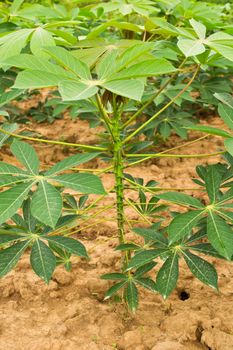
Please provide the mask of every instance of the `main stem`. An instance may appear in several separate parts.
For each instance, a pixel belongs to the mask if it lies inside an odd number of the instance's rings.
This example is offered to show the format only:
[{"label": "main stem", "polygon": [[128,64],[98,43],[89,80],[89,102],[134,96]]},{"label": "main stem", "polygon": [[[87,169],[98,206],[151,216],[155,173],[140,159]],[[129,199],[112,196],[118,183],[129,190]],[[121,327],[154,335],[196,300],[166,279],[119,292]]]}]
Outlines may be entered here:
[{"label": "main stem", "polygon": [[[117,217],[117,222],[119,243],[121,244],[125,243],[125,230],[124,223],[125,219],[124,212],[124,185],[123,181],[124,177],[123,175],[124,167],[123,142],[121,136],[122,125],[121,124],[121,116],[120,109],[117,105],[115,96],[113,96],[113,100],[112,104],[113,110],[113,117],[110,119],[108,114],[105,109],[102,103],[100,96],[97,96],[97,104],[103,120],[105,125],[108,130],[112,140],[113,160],[113,164],[115,180],[116,205]],[[125,252],[123,258],[123,269],[125,268],[128,262],[129,258],[129,253]]]},{"label": "main stem", "polygon": [[121,130],[120,119],[117,113],[114,117],[112,126],[113,138],[113,163],[114,167],[115,183],[117,214],[118,234],[120,244],[125,243],[124,217],[124,195],[123,172],[123,161],[122,146],[123,148],[121,137]]}]

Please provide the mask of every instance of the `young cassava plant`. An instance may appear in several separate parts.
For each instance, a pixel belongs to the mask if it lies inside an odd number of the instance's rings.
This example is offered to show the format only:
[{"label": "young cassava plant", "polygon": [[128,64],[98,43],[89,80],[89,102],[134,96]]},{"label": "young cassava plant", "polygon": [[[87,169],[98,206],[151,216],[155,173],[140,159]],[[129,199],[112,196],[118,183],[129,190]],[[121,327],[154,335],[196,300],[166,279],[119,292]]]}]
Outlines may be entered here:
[{"label": "young cassava plant", "polygon": [[[52,31],[48,28],[70,25],[68,20],[57,22],[54,10],[50,13],[52,26],[45,24],[46,12],[40,19],[38,28],[19,29],[14,33],[3,35],[0,40],[1,50],[5,49],[10,40],[21,38],[19,47],[1,58],[0,63],[3,71],[13,70],[17,75],[11,88],[18,93],[29,89],[56,88],[61,96],[61,103],[94,115],[93,125],[102,125],[105,131],[100,143],[95,145],[71,144],[58,140],[54,141],[27,136],[17,133],[17,126],[12,127],[5,123],[1,128],[1,144],[10,144],[10,150],[22,166],[17,167],[0,161],[0,186],[4,189],[0,194],[0,243],[3,248],[0,252],[0,275],[4,276],[16,265],[20,257],[27,248],[31,248],[31,264],[34,271],[48,283],[57,264],[63,263],[66,269],[70,270],[70,256],[75,255],[86,258],[87,253],[83,245],[69,236],[79,220],[82,210],[86,213],[98,203],[98,198],[91,204],[86,204],[88,194],[98,194],[102,197],[108,195],[99,176],[89,172],[77,171],[73,168],[98,157],[110,163],[102,172],[113,172],[115,181],[114,193],[119,244],[116,249],[122,253],[122,271],[106,274],[101,278],[117,282],[105,293],[107,299],[120,291],[131,310],[136,311],[138,304],[138,287],[146,288],[167,298],[176,286],[179,273],[179,263],[182,258],[190,270],[200,281],[218,290],[217,273],[213,265],[197,255],[202,254],[230,260],[233,254],[232,217],[232,166],[233,144],[230,132],[207,126],[193,125],[189,115],[180,109],[185,104],[195,102],[190,95],[192,84],[198,76],[224,61],[228,70],[232,69],[233,53],[232,35],[213,26],[208,19],[184,17],[182,3],[170,9],[171,23],[156,16],[158,11],[166,12],[166,4],[155,6],[150,1],[144,6],[132,0],[125,8],[128,12],[119,11],[121,1],[116,1],[111,9],[106,2],[92,6],[93,15],[102,18],[102,23],[91,29],[86,39],[63,34],[57,29]],[[162,189],[154,179],[147,183],[126,173],[128,168],[150,159],[166,157],[175,158],[203,158],[213,156],[223,154],[228,162],[197,167],[198,178],[193,180],[209,198],[204,202],[179,190]],[[214,153],[194,154],[178,154],[170,153],[173,149],[155,152],[154,132],[159,132],[165,140],[170,135],[172,128],[183,138],[187,138],[189,129],[225,137],[225,150],[218,150]],[[76,148],[83,151],[65,159],[46,170],[41,170],[38,157],[34,149],[26,140]],[[126,205],[130,206],[149,226],[144,228],[129,227],[145,241],[142,245],[126,240]],[[233,106],[229,89],[225,89],[210,97],[220,101],[218,108],[220,116],[231,130],[233,126]],[[186,208],[186,212],[170,213],[173,217],[169,224],[163,221],[160,212],[168,209],[171,202]],[[16,12],[30,21],[35,15],[26,8],[21,13],[14,0]],[[142,25],[126,23],[123,17],[132,15],[141,20]],[[155,280],[152,276],[152,270],[160,257],[163,262]],[[65,188],[83,194],[78,202],[65,191]],[[138,192],[137,200],[128,198],[125,189]],[[109,27],[115,28],[114,39],[110,35]],[[116,20],[106,20],[112,13],[116,15]],[[39,40],[38,31],[43,34],[43,40]],[[78,23],[86,15],[81,12]],[[68,208],[75,215],[67,215]],[[196,13],[190,4],[190,13]],[[183,26],[177,24],[183,18]]]}]

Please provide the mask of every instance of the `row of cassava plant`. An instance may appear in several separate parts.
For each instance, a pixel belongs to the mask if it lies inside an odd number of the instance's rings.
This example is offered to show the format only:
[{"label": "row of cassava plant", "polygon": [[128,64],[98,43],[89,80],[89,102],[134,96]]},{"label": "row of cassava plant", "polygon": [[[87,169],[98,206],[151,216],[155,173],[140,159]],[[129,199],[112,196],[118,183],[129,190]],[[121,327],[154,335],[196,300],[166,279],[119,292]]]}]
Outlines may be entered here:
[{"label": "row of cassava plant", "polygon": [[[63,263],[66,269],[70,269],[70,258],[72,254],[84,258],[88,256],[83,244],[70,236],[77,225],[78,213],[83,212],[88,213],[107,193],[100,177],[89,170],[78,172],[72,168],[98,157],[110,161],[109,166],[101,172],[112,172],[115,177],[116,210],[119,244],[116,249],[122,252],[122,270],[102,276],[102,278],[118,281],[106,293],[106,299],[121,290],[130,309],[135,311],[138,304],[138,285],[160,294],[166,299],[176,286],[179,272],[179,260],[183,258],[191,272],[205,284],[217,289],[217,274],[214,266],[199,256],[199,253],[231,260],[233,255],[232,224],[232,172],[233,138],[230,132],[207,126],[185,124],[185,131],[192,129],[225,138],[225,148],[214,153],[194,154],[173,154],[170,149],[161,152],[155,151],[155,145],[149,138],[151,129],[158,127],[154,123],[187,93],[201,74],[210,66],[224,65],[231,70],[233,58],[232,36],[224,31],[217,31],[217,26],[208,30],[204,24],[192,18],[184,27],[154,17],[155,7],[147,2],[148,8],[154,16],[147,15],[144,23],[144,36],[140,36],[142,28],[122,27],[117,14],[117,26],[113,23],[101,24],[89,33],[94,35],[70,45],[60,40],[53,41],[42,26],[26,30],[23,43],[22,32],[17,36],[17,31],[0,37],[1,48],[5,53],[0,62],[3,72],[12,72],[14,83],[10,92],[3,93],[3,98],[10,98],[29,89],[56,87],[64,103],[86,103],[96,111],[96,117],[105,129],[104,141],[94,145],[72,144],[57,140],[40,139],[20,133],[16,124],[2,124],[0,144],[9,144],[12,153],[23,166],[18,167],[0,161],[0,185],[4,189],[0,194],[0,220],[1,228],[0,275],[4,276],[14,267],[26,249],[31,248],[31,264],[34,271],[48,283],[57,264]],[[128,174],[126,169],[147,160],[164,157],[204,159],[221,153],[225,160],[219,164],[197,167],[198,179],[194,180],[201,190],[207,194],[209,199],[206,203],[175,189],[163,191],[153,179],[147,183]],[[27,140],[72,147],[83,151],[65,159],[45,171],[41,169],[37,153]],[[146,228],[131,227],[134,233],[144,238],[145,243],[141,246],[126,240],[126,226],[129,222],[125,213],[125,205],[129,205],[149,224]],[[220,115],[229,128],[233,129],[233,105],[230,91],[223,90],[213,96]],[[159,212],[168,208],[169,203],[175,203],[187,209],[185,213],[176,213],[167,227],[162,221]],[[134,33],[133,40],[123,40],[119,38],[120,33],[116,31],[114,39],[106,48],[106,42],[109,38],[109,27],[116,26]],[[160,104],[155,101],[179,78],[178,89]],[[164,261],[155,280],[146,274],[154,268],[159,257]],[[125,188],[138,192],[138,202],[132,200],[125,195]],[[10,39],[20,41],[16,51],[6,51]],[[99,42],[96,36],[102,34],[106,49],[97,54]],[[77,203],[74,197],[66,194],[63,189],[72,189],[81,195]],[[88,194],[101,195],[91,205],[86,202]],[[173,38],[166,41],[158,39],[162,30]],[[24,1],[14,1],[11,6],[18,11]],[[156,24],[148,38],[148,21]],[[169,59],[169,49],[177,55],[177,60]],[[138,142],[140,133],[145,134],[146,140]],[[79,28],[81,18],[79,22],[71,24]],[[163,44],[162,49],[156,50],[158,44]],[[23,13],[29,11],[31,7],[26,6]],[[189,142],[183,145],[188,150]],[[163,57],[163,49],[168,51]],[[157,81],[161,82],[158,89]],[[21,51],[24,46],[26,51]]]}]

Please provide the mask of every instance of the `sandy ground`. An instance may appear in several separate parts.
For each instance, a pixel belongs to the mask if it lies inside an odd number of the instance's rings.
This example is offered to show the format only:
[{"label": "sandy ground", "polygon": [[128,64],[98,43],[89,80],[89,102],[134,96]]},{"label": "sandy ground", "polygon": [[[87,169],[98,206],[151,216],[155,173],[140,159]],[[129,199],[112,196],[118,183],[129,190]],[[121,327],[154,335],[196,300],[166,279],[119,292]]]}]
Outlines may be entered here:
[{"label": "sandy ground", "polygon": [[[71,273],[66,272],[62,267],[58,267],[48,287],[31,271],[27,253],[21,260],[16,269],[0,281],[0,350],[137,350],[233,350],[233,321],[231,312],[233,305],[233,264],[211,259],[219,272],[220,294],[202,284],[181,264],[178,286],[167,301],[163,301],[162,296],[141,290],[140,295],[140,306],[136,315],[129,313],[121,302],[103,301],[104,294],[110,282],[100,280],[98,275],[119,270],[119,254],[113,250],[117,244],[115,223],[109,221],[81,231],[80,237],[86,246],[91,257],[90,261],[74,259],[73,269]],[[205,164],[206,160],[185,159],[187,160],[161,159],[146,162],[146,164],[130,168],[130,173],[148,180],[154,179],[159,182],[161,187],[170,188],[189,187],[197,187],[190,179],[195,176],[195,164]],[[52,126],[39,125],[35,129],[49,139],[58,138],[66,141],[92,144],[96,141],[95,130],[88,131],[86,121],[69,122],[65,119],[56,121]],[[51,164],[70,154],[70,150],[36,144],[43,165]],[[222,145],[218,137],[210,137],[190,147],[181,153],[206,153],[213,152]],[[103,180],[107,189],[113,185],[112,175],[104,175]],[[5,161],[14,162],[9,152],[5,148],[0,155]],[[173,137],[167,146],[171,147],[183,142]],[[94,168],[106,166],[101,162],[94,161],[90,166]],[[104,204],[111,203],[114,199],[113,194],[104,200]],[[195,190],[187,192],[202,197],[201,192]],[[129,212],[130,218],[138,219],[138,214]],[[210,123],[215,126],[220,122],[214,118]],[[221,158],[208,158],[209,164]],[[128,232],[127,239],[134,239],[133,233]],[[114,216],[114,211],[110,210],[108,216]],[[191,140],[201,135],[193,134]]]}]

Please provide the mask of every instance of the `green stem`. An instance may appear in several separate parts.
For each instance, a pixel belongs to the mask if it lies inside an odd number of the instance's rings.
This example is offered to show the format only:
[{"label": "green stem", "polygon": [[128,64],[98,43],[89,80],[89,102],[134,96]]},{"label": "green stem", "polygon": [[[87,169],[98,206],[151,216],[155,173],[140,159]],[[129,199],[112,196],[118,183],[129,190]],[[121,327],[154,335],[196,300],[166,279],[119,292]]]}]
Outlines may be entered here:
[{"label": "green stem", "polygon": [[[132,163],[127,164],[124,168],[127,168],[135,165],[150,159],[155,158],[188,158],[204,158],[211,157],[224,154],[226,152],[224,151],[220,151],[218,152],[207,154],[167,154],[163,153],[151,154],[142,154],[143,159],[138,160]],[[126,157],[140,157],[140,154],[136,155],[137,154],[126,154]]]},{"label": "green stem", "polygon": [[122,142],[120,132],[120,123],[119,116],[116,114],[114,117],[112,126],[113,136],[114,137],[113,142],[113,160],[114,166],[115,184],[116,198],[117,214],[118,234],[120,243],[125,243],[124,217],[124,190],[123,177],[124,179],[123,172],[123,161],[122,146]]},{"label": "green stem", "polygon": [[39,142],[43,143],[59,145],[64,146],[80,148],[89,150],[100,151],[106,151],[107,149],[102,147],[96,146],[92,146],[80,144],[63,142],[64,141],[58,141],[48,140],[31,137],[20,135],[13,133],[7,131],[1,128],[0,127],[0,132],[4,133],[5,134],[16,138],[23,139],[31,141]]}]

